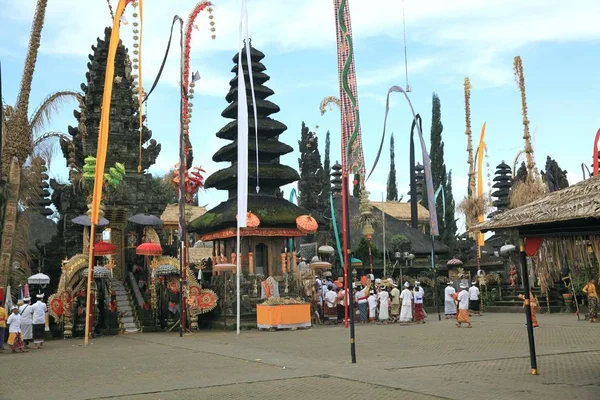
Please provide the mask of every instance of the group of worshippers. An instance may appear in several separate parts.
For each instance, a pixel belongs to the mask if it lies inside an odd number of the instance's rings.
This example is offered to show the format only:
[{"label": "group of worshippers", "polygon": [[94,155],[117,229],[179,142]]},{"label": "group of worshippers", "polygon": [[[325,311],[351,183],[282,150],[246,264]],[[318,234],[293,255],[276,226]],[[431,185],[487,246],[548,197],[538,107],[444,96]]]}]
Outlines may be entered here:
[{"label": "group of worshippers", "polygon": [[[379,323],[383,324],[394,323],[408,324],[412,322],[424,323],[426,315],[423,307],[424,289],[420,286],[420,282],[416,281],[412,288],[409,282],[405,282],[401,292],[397,284],[391,279],[383,280],[374,278],[371,274],[364,278],[360,283],[354,284],[354,311],[360,323]],[[316,290],[315,296],[318,309],[323,321],[330,325],[344,319],[345,315],[345,305],[348,300],[348,292],[344,289],[341,281],[321,280],[316,278],[315,286]]]},{"label": "group of worshippers", "polygon": [[456,318],[456,325],[460,328],[463,324],[467,324],[468,329],[472,327],[469,317],[474,314],[481,316],[480,297],[480,292],[477,281],[471,282],[470,288],[466,283],[461,281],[459,285],[459,291],[457,292],[453,285],[454,285],[454,281],[449,281],[445,290],[445,319]]},{"label": "group of worshippers", "polygon": [[37,301],[32,305],[30,296],[22,299],[23,304],[19,306],[11,306],[9,314],[0,300],[0,351],[4,350],[3,346],[6,330],[8,324],[8,340],[7,342],[12,353],[21,352],[27,352],[32,341],[36,348],[41,348],[44,342],[46,323],[46,317],[48,312],[47,307],[43,300],[44,296],[43,294],[36,295]]}]

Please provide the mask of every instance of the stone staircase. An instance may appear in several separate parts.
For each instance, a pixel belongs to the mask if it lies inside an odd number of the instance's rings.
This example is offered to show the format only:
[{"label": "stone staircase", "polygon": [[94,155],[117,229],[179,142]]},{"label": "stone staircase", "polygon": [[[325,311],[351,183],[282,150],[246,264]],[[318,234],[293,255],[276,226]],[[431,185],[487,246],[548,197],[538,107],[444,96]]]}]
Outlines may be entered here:
[{"label": "stone staircase", "polygon": [[131,300],[123,283],[117,279],[111,279],[111,286],[116,295],[117,306],[117,310],[121,317],[120,320],[122,325],[121,330],[128,334],[140,332],[140,329]]},{"label": "stone staircase", "polygon": [[[491,312],[516,313],[524,313],[523,302],[517,295],[525,293],[521,288],[514,289],[503,285],[502,290],[502,296],[501,300],[497,301],[494,306],[485,307],[486,311]],[[553,287],[549,292],[549,305],[545,293],[542,293],[539,288],[533,288],[532,293],[537,297],[540,307],[539,313],[547,313],[549,309],[550,313],[559,313],[564,304],[557,289]]]}]

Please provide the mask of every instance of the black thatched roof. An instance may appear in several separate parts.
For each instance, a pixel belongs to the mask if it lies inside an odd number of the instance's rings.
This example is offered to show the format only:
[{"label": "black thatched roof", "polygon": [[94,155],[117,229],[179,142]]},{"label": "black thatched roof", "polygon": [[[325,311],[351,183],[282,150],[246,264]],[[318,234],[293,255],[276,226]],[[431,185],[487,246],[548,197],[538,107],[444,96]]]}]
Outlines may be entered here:
[{"label": "black thatched roof", "polygon": [[[386,243],[387,249],[391,249],[391,239],[393,235],[400,234],[406,236],[411,242],[414,255],[429,255],[431,252],[431,237],[418,230],[414,229],[406,223],[399,220],[385,213]],[[375,231],[372,240],[381,251],[383,248],[383,236],[381,226],[375,228]],[[352,227],[351,234],[352,248],[356,248],[362,237],[361,228]],[[336,219],[338,222],[338,226],[341,226],[341,220],[342,216],[341,207],[341,199],[339,195],[334,198],[334,207],[336,214]],[[360,201],[357,197],[350,196],[350,208],[351,216],[360,214],[359,208]],[[447,246],[436,238],[434,247],[436,254],[446,254],[450,251]],[[373,214],[381,220],[381,211],[373,207]]]},{"label": "black thatched roof", "polygon": [[47,218],[36,212],[29,213],[26,213],[29,223],[29,247],[30,251],[36,252],[38,251],[37,246],[42,246],[48,244],[58,232],[57,224],[54,221]]}]

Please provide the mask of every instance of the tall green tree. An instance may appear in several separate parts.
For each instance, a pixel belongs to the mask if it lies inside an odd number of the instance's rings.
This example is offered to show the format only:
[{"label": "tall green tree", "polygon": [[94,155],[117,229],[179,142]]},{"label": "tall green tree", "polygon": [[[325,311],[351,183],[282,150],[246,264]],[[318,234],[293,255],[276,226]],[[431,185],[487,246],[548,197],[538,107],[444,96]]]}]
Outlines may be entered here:
[{"label": "tall green tree", "polygon": [[453,246],[456,239],[457,226],[456,222],[455,211],[456,206],[455,201],[453,196],[452,179],[452,170],[450,170],[448,174],[447,181],[445,188],[446,212],[444,216],[445,224],[442,239],[449,247]]},{"label": "tall green tree", "polygon": [[322,195],[323,199],[322,200],[325,205],[329,204],[329,200],[331,189],[331,176],[330,153],[330,133],[328,130],[326,134],[325,148],[325,152],[323,166],[323,188]]},{"label": "tall green tree", "polygon": [[[441,119],[441,103],[438,96],[435,92],[432,97],[432,111],[431,142],[430,153],[432,178],[434,191],[436,191],[440,186],[444,189],[446,214],[443,213],[444,205],[441,198],[436,201],[436,209],[440,234],[445,243],[450,244],[454,241],[456,230],[456,224],[454,214],[455,204],[452,192],[451,183],[449,184],[444,158],[444,143],[442,139],[443,125]],[[423,205],[428,205],[427,191],[423,189]]]},{"label": "tall green tree", "polygon": [[392,132],[390,140],[390,170],[388,175],[387,190],[387,201],[398,201],[398,190],[396,174],[395,161],[394,137]]},{"label": "tall green tree", "polygon": [[326,206],[323,202],[323,177],[324,173],[320,154],[318,148],[318,139],[314,133],[302,122],[301,137],[299,141],[300,158],[298,160],[300,172],[300,179],[298,182],[298,198],[299,206],[316,215],[323,216]]}]

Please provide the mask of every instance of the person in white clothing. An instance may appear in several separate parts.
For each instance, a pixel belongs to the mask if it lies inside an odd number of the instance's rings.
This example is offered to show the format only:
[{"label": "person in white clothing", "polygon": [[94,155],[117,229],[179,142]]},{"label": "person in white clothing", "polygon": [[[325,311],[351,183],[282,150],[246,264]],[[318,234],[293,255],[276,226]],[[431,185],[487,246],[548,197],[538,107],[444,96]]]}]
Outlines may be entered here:
[{"label": "person in white clothing", "polygon": [[[425,292],[419,281],[415,281],[415,286],[413,290],[413,299],[418,291],[421,298],[421,304],[423,304],[423,301]],[[427,317],[427,314],[423,305],[423,319],[428,318]],[[415,309],[414,314],[416,314],[416,310]],[[425,322],[424,319],[423,323]]]},{"label": "person in white clothing", "polygon": [[410,284],[407,282],[404,283],[404,288],[400,295],[400,298],[402,301],[400,317],[400,323],[405,324],[412,322],[412,309],[413,293],[409,290]]},{"label": "person in white clothing", "polygon": [[426,315],[423,302],[424,289],[420,286],[420,282],[417,281],[413,290],[414,314],[413,318],[415,322],[420,323],[425,323],[425,319]]},{"label": "person in white clothing", "polygon": [[25,348],[28,349],[30,343],[33,338],[33,330],[32,326],[33,316],[33,309],[30,303],[31,300],[30,297],[23,298],[24,304],[19,307],[19,313],[21,317],[21,331],[22,339],[25,345]]},{"label": "person in white clothing", "polygon": [[449,281],[445,290],[445,318],[447,319],[452,318],[456,316],[456,308],[453,296],[456,292],[453,286],[453,282]]},{"label": "person in white clothing", "polygon": [[469,305],[469,293],[467,290],[467,285],[461,282],[460,287],[461,290],[457,297],[458,303],[458,309],[457,326],[460,328],[463,322],[468,324],[468,328],[472,327],[469,317],[468,309]]},{"label": "person in white clothing", "polygon": [[390,299],[389,294],[386,289],[382,287],[378,293],[379,307],[379,321],[387,324],[389,317],[389,313]]},{"label": "person in white clothing", "polygon": [[44,294],[38,294],[36,296],[38,300],[32,307],[33,309],[33,316],[32,320],[33,324],[33,337],[34,343],[38,349],[43,345],[45,333],[46,314],[48,313],[47,307],[45,303],[43,302]]},{"label": "person in white clothing", "polygon": [[375,291],[370,291],[370,294],[367,300],[368,301],[369,311],[369,321],[372,322],[376,322],[377,318],[377,298],[374,292]]},{"label": "person in white clothing", "polygon": [[324,307],[325,315],[328,319],[328,324],[337,323],[337,293],[333,290],[328,290],[325,296],[325,302]]},{"label": "person in white clothing", "polygon": [[18,311],[18,307],[14,305],[11,309],[11,314],[6,321],[9,326],[9,331],[8,344],[10,348],[12,353],[21,352],[25,351],[23,343],[21,336],[21,317]]},{"label": "person in white clothing", "polygon": [[368,323],[368,313],[369,309],[368,302],[368,298],[369,288],[366,286],[359,291],[357,291],[355,297],[359,313],[361,323]]},{"label": "person in white clothing", "polygon": [[480,305],[480,291],[478,287],[477,286],[477,282],[473,281],[471,286],[468,291],[469,293],[469,312],[472,314],[483,315],[481,314]]}]

